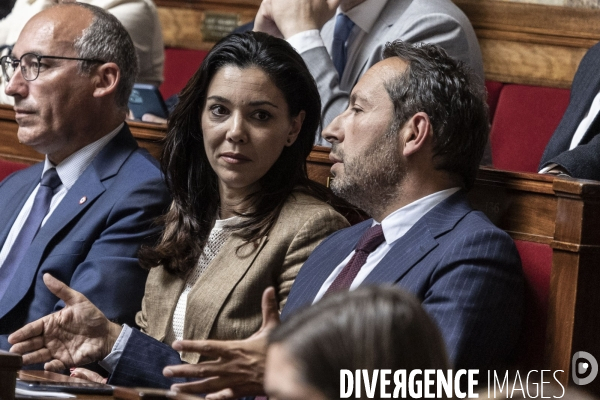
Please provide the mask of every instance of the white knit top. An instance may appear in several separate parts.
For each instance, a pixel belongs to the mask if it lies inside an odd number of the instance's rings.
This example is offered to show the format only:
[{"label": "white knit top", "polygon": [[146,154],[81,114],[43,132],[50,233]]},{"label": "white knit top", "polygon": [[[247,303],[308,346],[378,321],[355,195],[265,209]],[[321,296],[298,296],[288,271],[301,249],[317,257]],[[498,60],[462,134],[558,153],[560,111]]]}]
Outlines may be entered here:
[{"label": "white knit top", "polygon": [[194,286],[200,276],[220,251],[224,244],[231,234],[231,230],[225,228],[238,222],[240,217],[235,216],[230,218],[222,220],[216,220],[215,224],[211,231],[208,239],[199,258],[195,268],[187,277],[186,284],[180,296],[173,315],[172,326],[167,332],[166,343],[170,343],[176,340],[182,340],[184,331],[185,317],[187,305],[187,298],[189,293]]}]

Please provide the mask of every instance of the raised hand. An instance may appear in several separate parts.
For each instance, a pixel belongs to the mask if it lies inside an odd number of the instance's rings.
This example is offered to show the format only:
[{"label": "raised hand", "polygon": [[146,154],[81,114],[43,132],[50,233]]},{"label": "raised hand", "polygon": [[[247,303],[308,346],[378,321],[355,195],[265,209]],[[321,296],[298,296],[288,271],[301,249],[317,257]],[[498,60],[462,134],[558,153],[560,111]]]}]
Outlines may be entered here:
[{"label": "raised hand", "polygon": [[24,326],[9,336],[8,341],[13,345],[9,351],[22,354],[24,365],[45,362],[44,369],[51,371],[59,371],[72,366],[81,365],[100,360],[109,354],[122,328],[118,325],[109,321],[100,310],[93,305],[84,295],[72,289],[49,274],[45,274],[43,278],[46,285],[51,292],[64,301],[65,305],[63,309]]},{"label": "raised hand", "polygon": [[178,377],[199,378],[204,380],[181,384],[175,384],[170,388],[175,391],[193,393],[211,393],[205,396],[207,400],[216,399],[231,399],[251,395],[259,395],[264,393],[263,384],[267,342],[269,333],[280,323],[277,303],[274,288],[270,287],[264,291],[261,304],[263,319],[261,328],[252,336],[244,340],[228,341],[202,340],[197,341],[191,340],[177,341],[173,343],[173,348],[178,351],[198,352],[207,357],[216,359],[212,361],[207,361],[196,364],[188,364],[166,367],[162,373],[167,377]]},{"label": "raised hand", "polygon": [[335,11],[340,1],[336,0],[263,0],[256,16],[254,30],[268,33],[274,36],[288,38],[297,33],[313,29],[321,29],[325,23],[335,15]]}]

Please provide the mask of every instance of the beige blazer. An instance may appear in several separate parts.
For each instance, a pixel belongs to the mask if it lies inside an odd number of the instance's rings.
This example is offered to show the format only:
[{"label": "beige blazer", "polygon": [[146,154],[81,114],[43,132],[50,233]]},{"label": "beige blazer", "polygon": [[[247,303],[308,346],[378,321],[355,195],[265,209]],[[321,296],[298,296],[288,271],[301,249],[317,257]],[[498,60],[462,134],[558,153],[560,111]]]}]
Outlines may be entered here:
[{"label": "beige blazer", "polygon": [[[236,250],[243,242],[239,237],[232,235],[199,278],[188,295],[183,338],[197,340],[209,338],[223,340],[243,339],[250,336],[259,329],[262,321],[261,310],[261,298],[265,287],[275,286],[281,312],[294,280],[300,268],[316,246],[331,233],[348,226],[348,222],[330,206],[310,196],[295,192],[286,202],[276,223],[266,236],[261,239],[256,247],[248,245]],[[185,285],[185,280],[167,272],[160,266],[151,270],[147,281],[141,310],[136,317],[136,322],[144,332],[158,340],[164,341],[171,324],[178,299]],[[191,363],[198,363],[198,353],[183,353],[182,360]]]}]

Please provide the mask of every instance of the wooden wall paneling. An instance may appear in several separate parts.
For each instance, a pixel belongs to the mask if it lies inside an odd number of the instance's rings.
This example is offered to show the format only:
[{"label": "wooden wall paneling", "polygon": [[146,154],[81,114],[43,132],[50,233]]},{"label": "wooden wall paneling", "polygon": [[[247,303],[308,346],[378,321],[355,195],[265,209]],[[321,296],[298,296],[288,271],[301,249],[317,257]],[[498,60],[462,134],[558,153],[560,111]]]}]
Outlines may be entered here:
[{"label": "wooden wall paneling", "polygon": [[597,22],[600,15],[600,9],[595,9],[568,7],[553,6],[537,4],[495,1],[491,0],[452,0],[468,16],[475,29],[482,28],[523,33],[537,33],[545,36],[566,37],[577,39],[589,39],[600,40],[600,26]]},{"label": "wooden wall paneling", "polygon": [[206,13],[220,13],[229,15],[237,18],[237,25],[241,25],[253,20],[260,4],[253,0],[243,1],[223,1],[219,2],[201,1],[159,0],[155,2],[158,7],[158,12],[163,32],[163,38],[165,46],[204,50],[208,50],[214,45],[215,40],[209,39],[205,40],[202,29]]},{"label": "wooden wall paneling", "polygon": [[578,65],[586,50],[600,40],[600,10],[484,0],[453,0],[465,12],[474,27],[482,49],[486,79],[504,82],[568,88]]},{"label": "wooden wall paneling", "polygon": [[557,375],[563,385],[567,385],[569,381],[571,356],[572,351],[574,319],[577,291],[572,289],[577,287],[578,278],[577,273],[579,269],[575,267],[579,261],[579,254],[557,250],[553,250],[553,262],[550,283],[550,294],[548,306],[548,313],[546,337],[545,363],[544,367],[553,370],[563,370],[564,372]]},{"label": "wooden wall paneling", "polygon": [[544,44],[537,44],[506,40],[489,39],[481,36],[479,40],[484,62],[484,67],[486,79],[503,82],[564,88],[570,88],[572,80],[582,57],[586,52],[588,48],[576,48]]},{"label": "wooden wall paneling", "polygon": [[503,171],[499,174],[497,170],[487,168],[480,168],[476,184],[469,194],[469,198],[474,208],[482,211],[498,226],[509,233],[513,238],[545,244],[549,244],[553,241],[556,213],[556,202],[552,186],[552,177],[547,176]]},{"label": "wooden wall paneling", "polygon": [[179,7],[202,8],[218,7],[227,6],[232,8],[245,9],[252,9],[257,10],[263,0],[155,0],[155,4],[158,6],[171,7]]}]

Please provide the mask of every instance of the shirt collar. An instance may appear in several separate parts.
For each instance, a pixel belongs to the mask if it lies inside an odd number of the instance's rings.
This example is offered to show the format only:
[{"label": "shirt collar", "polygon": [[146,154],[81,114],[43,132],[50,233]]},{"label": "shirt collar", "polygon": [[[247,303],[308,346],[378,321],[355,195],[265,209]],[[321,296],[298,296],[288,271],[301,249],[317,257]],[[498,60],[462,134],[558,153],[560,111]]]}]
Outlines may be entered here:
[{"label": "shirt collar", "polygon": [[[345,13],[360,29],[367,33],[369,33],[375,24],[379,16],[386,4],[388,0],[367,0],[362,3],[354,7]],[[336,15],[342,12],[340,8],[338,7]]]},{"label": "shirt collar", "polygon": [[46,156],[42,176],[49,168],[55,168],[63,186],[68,190],[73,186],[79,177],[91,163],[96,156],[105,146],[113,138],[117,135],[124,126],[124,121],[117,128],[101,138],[80,149],[66,158],[56,166]]},{"label": "shirt collar", "polygon": [[[434,207],[453,194],[460,190],[459,186],[445,190],[439,191],[419,199],[395,211],[386,217],[381,223],[386,243],[391,244],[400,238],[422,217]],[[378,224],[374,220],[373,225]]]}]

